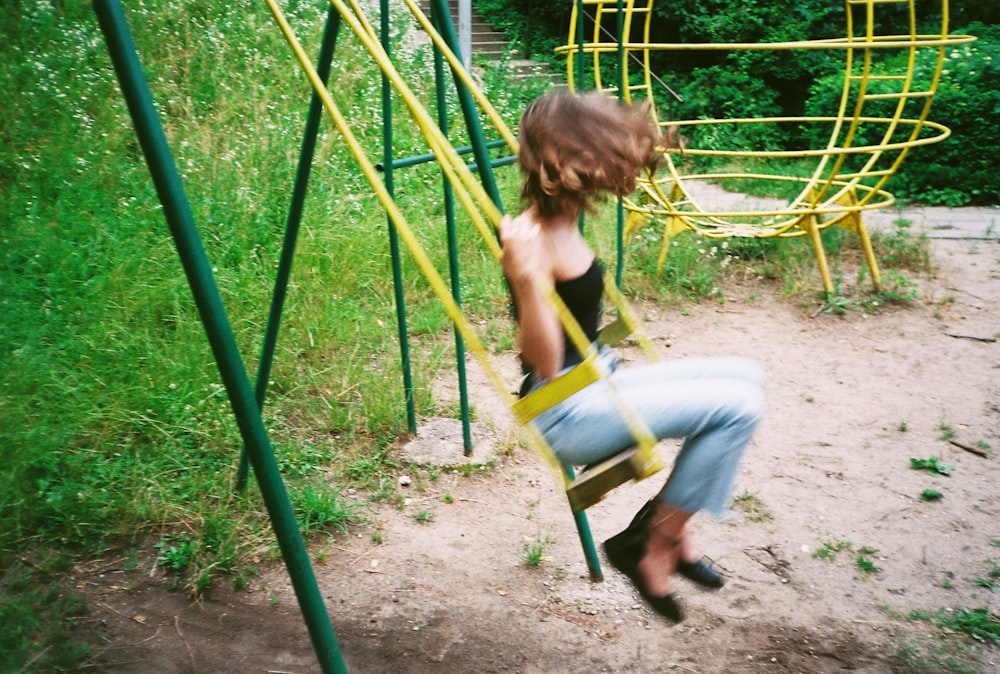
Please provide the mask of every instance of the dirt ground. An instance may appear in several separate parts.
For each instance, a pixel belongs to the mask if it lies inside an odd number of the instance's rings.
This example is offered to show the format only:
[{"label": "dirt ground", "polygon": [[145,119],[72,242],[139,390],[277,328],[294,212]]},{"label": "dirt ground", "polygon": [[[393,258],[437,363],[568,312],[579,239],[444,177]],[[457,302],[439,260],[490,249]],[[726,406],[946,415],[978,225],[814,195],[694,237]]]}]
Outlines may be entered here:
[{"label": "dirt ground", "polygon": [[[314,564],[348,672],[407,672],[866,672],[905,671],[894,654],[907,647],[930,658],[929,672],[946,669],[926,622],[905,620],[910,612],[966,607],[1000,612],[1000,595],[978,583],[1000,564],[1000,382],[1000,240],[935,238],[930,243],[939,274],[919,282],[922,301],[869,314],[852,311],[841,317],[794,305],[760,282],[725,290],[732,301],[694,305],[687,311],[643,307],[648,331],[668,358],[733,353],[759,359],[769,375],[768,413],[745,459],[736,489],[739,505],[725,521],[693,520],[695,538],[730,580],[715,594],[678,579],[677,589],[689,618],[673,627],[649,612],[626,579],[608,567],[604,583],[590,582],[570,512],[553,473],[531,451],[519,448],[471,478],[444,469],[436,480],[413,474],[405,509],[371,506],[371,525],[313,549]],[[79,567],[76,585],[92,597],[81,631],[95,644],[100,660],[95,672],[317,672],[319,668],[284,567],[270,568],[245,591],[215,587],[197,602],[170,587],[151,550],[138,571],[126,574],[114,559]],[[616,490],[587,513],[597,542],[620,530],[662,481],[658,476]],[[1000,672],[1000,648],[979,645],[978,672]],[[950,477],[910,468],[911,457],[955,465]],[[544,541],[545,560],[533,568],[522,561],[526,543]],[[488,415],[494,393],[473,388],[474,405]],[[501,417],[490,440],[506,448],[510,431]],[[940,500],[920,501],[925,488],[940,491]],[[879,569],[860,569],[859,554]],[[827,559],[814,553],[842,546]]]}]

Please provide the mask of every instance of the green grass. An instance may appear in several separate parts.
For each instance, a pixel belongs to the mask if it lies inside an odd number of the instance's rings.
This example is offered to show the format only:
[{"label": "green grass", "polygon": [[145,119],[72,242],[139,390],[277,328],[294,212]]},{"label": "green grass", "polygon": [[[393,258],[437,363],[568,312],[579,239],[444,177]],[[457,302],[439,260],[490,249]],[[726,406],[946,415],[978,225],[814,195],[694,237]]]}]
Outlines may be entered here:
[{"label": "green grass", "polygon": [[926,237],[914,236],[902,226],[890,233],[869,232],[881,274],[881,291],[873,288],[858,236],[838,227],[825,228],[821,233],[834,288],[831,294],[823,290],[813,247],[807,237],[757,239],[753,238],[709,239],[694,233],[683,232],[672,239],[662,269],[658,264],[662,242],[661,225],[654,221],[640,230],[629,242],[627,250],[626,287],[636,293],[671,304],[708,300],[725,302],[731,289],[754,284],[769,285],[791,300],[819,304],[824,312],[840,315],[848,312],[877,313],[890,305],[906,305],[919,299],[918,277],[933,275],[935,269],[929,259],[929,243]]},{"label": "green grass", "polygon": [[773,520],[773,515],[762,500],[755,494],[749,492],[745,492],[734,497],[733,502],[733,508],[741,511],[745,513],[749,521],[754,522],[765,522]]},{"label": "green grass", "polygon": [[812,556],[818,559],[825,559],[829,560],[834,558],[838,552],[851,549],[852,545],[849,541],[843,540],[839,540],[834,542],[825,542],[814,552]]},{"label": "green grass", "polygon": [[524,542],[521,558],[525,566],[532,568],[539,566],[550,559],[546,552],[548,548],[552,543],[551,539],[546,538],[538,538]]},{"label": "green grass", "polygon": [[930,633],[918,638],[905,639],[896,657],[912,669],[931,668],[926,671],[956,672],[971,674],[979,674],[985,671],[980,667],[981,659],[980,654],[987,648],[996,649],[1000,644],[1000,619],[987,608],[947,608],[934,611],[913,611],[908,616],[909,621],[930,627]]},{"label": "green grass", "polygon": [[855,559],[855,566],[864,573],[873,575],[880,572],[881,568],[877,566],[871,557],[872,552],[863,553],[865,549],[862,549],[862,554],[857,555]]},{"label": "green grass", "polygon": [[[86,662],[86,650],[67,637],[82,607],[64,576],[75,555],[153,545],[160,563],[184,590],[197,594],[219,580],[244,587],[261,550],[277,551],[256,484],[237,494],[234,483],[242,442],[89,3],[25,1],[0,4],[0,84],[19,102],[0,115],[0,423],[0,566],[4,625],[19,625],[0,636],[0,671],[61,671]],[[311,540],[364,522],[366,500],[397,503],[395,440],[407,433],[386,216],[329,121],[321,132],[263,417],[300,527]],[[151,0],[127,5],[126,14],[248,373],[256,371],[309,96],[298,67],[262,3],[253,2]],[[788,296],[813,296],[817,282],[813,253],[804,240],[708,242],[680,235],[662,274],[655,269],[659,238],[636,241],[626,272],[628,293],[670,302],[726,301],[723,289],[747,281],[780,284]],[[414,405],[419,415],[434,415],[448,409],[431,395],[431,381],[454,362],[449,322],[409,255],[400,263],[414,358]],[[464,309],[483,330],[489,350],[510,350],[514,343],[506,292],[497,266],[464,216],[457,218]],[[344,30],[336,50],[337,85],[334,92],[371,157],[381,159],[379,74]],[[439,269],[447,269],[439,172],[428,164],[395,173],[398,202]],[[537,83],[512,84],[497,69],[484,73],[486,91],[510,126],[539,91]],[[293,27],[314,53],[325,13],[301,2],[287,10]],[[430,85],[414,42],[398,40],[397,61],[426,101]],[[427,149],[398,103],[393,149],[398,157],[422,153]],[[855,265],[857,236],[824,231],[833,264]],[[613,227],[588,227],[587,232],[603,259],[615,259]],[[518,175],[511,168],[498,170],[499,188],[510,210],[517,205]],[[908,248],[913,242],[901,237],[878,244],[887,251]],[[457,469],[467,475],[491,469],[489,464]],[[771,517],[760,503],[753,516]],[[454,143],[466,140],[458,125]]]},{"label": "green grass", "polygon": [[[986,608],[950,607],[929,611],[912,611],[904,616],[896,611],[886,608],[889,614],[901,622],[897,637],[898,648],[896,654],[897,661],[906,671],[953,672],[964,674],[982,674],[993,669],[983,668],[986,660],[992,660],[1000,641],[1000,617]],[[988,568],[986,575],[975,579],[976,585],[996,592],[995,582],[1000,576],[1000,568],[991,557],[984,561]],[[950,574],[940,582],[940,587],[948,589],[955,586]]]},{"label": "green grass", "polygon": [[425,509],[420,509],[413,514],[413,518],[417,523],[422,524],[428,524],[434,521],[435,516],[433,512]]}]

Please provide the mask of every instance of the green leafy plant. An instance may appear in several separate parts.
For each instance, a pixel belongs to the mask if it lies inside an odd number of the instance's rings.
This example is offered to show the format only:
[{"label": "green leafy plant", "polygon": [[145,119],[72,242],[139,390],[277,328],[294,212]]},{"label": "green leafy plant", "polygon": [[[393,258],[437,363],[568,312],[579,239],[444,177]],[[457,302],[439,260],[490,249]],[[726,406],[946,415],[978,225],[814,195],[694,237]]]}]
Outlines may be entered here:
[{"label": "green leafy plant", "polygon": [[954,470],[954,465],[941,463],[937,457],[932,456],[926,459],[910,458],[910,462],[911,468],[918,470],[924,470],[932,474],[944,476],[950,476]]},{"label": "green leafy plant", "polygon": [[858,554],[855,559],[855,565],[862,571],[868,574],[876,574],[880,572],[881,568],[877,566],[868,554]]},{"label": "green leafy plant", "polygon": [[546,551],[551,542],[550,538],[538,538],[524,542],[521,558],[526,567],[536,567],[550,559],[546,553]]},{"label": "green leafy plant", "polygon": [[176,573],[180,572],[193,563],[195,554],[195,547],[192,541],[186,537],[168,536],[154,545],[160,551],[157,560],[160,565]]},{"label": "green leafy plant", "polygon": [[934,489],[929,488],[923,490],[919,496],[919,500],[924,501],[933,501],[941,499],[944,496],[941,492]]},{"label": "green leafy plant", "polygon": [[993,559],[988,558],[984,561],[991,567],[985,577],[977,577],[975,581],[977,585],[987,588],[992,592],[997,592],[998,590],[997,584],[1000,577],[1000,568]]},{"label": "green leafy plant", "polygon": [[841,540],[833,542],[824,542],[819,548],[813,552],[812,556],[818,559],[823,559],[832,560],[840,551],[849,550],[853,547],[850,542],[845,540]]}]

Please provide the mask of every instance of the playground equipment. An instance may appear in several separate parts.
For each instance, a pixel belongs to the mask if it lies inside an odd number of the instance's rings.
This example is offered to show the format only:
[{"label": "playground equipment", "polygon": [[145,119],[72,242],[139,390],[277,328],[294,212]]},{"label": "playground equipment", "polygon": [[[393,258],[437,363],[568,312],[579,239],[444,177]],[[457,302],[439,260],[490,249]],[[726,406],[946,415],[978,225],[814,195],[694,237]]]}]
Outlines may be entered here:
[{"label": "playground equipment", "polygon": [[[388,0],[381,0],[381,31],[369,24],[364,9],[352,0],[331,0],[318,63],[314,68],[275,0],[264,0],[314,89],[313,90],[256,387],[251,387],[158,117],[118,0],[95,0],[94,4],[145,155],[214,354],[290,576],[323,672],[346,671],[260,414],[273,353],[319,126],[324,110],[330,118],[389,217],[391,247],[403,243],[455,325],[462,342],[476,356],[501,395],[510,396],[511,384],[499,375],[475,330],[463,314],[455,282],[450,286],[437,270],[392,195],[391,169],[397,164],[387,149],[380,174],[326,85],[339,25],[345,24],[384,74],[384,95],[398,94],[423,135],[446,180],[492,256],[501,257],[494,231],[503,213],[492,172],[493,160],[481,129],[480,115],[486,117],[511,153],[517,153],[517,140],[471,80],[457,56],[456,41],[444,0],[433,0],[430,20],[412,0],[404,0],[411,15],[434,42],[436,71],[446,60],[454,78],[479,176],[478,181],[443,131],[445,120],[434,120],[397,71],[386,48],[389,17]],[[587,357],[572,371],[511,405],[533,444],[565,481],[592,578],[599,581],[601,573],[584,512],[608,490],[627,480],[648,476],[663,467],[654,450],[655,438],[621,401],[618,407],[636,442],[635,449],[576,478],[571,471],[561,470],[542,438],[526,423],[538,414],[607,373],[594,345],[590,345],[552,288],[542,288],[553,303],[566,332]],[[618,319],[602,331],[599,344],[611,344],[631,335],[651,359],[657,354],[613,282],[608,281],[605,288],[618,313]],[[685,181],[671,162],[669,185],[649,178],[642,189],[651,198],[674,186],[683,191]],[[640,217],[673,216],[670,206],[627,202],[628,209]],[[822,163],[837,163],[829,147]],[[881,192],[877,189],[867,192],[854,186],[865,198]],[[852,213],[861,211],[860,201],[844,211]],[[623,0],[618,0],[618,15],[624,19]],[[625,45],[620,39],[615,48],[621,57]]]},{"label": "playground equipment", "polygon": [[[575,0],[567,44],[558,50],[567,57],[567,73],[571,88],[596,88],[630,101],[640,99],[655,100],[654,85],[659,82],[650,68],[650,56],[655,51],[832,50],[843,52],[843,87],[837,111],[829,116],[666,120],[660,124],[674,126],[682,136],[692,138],[682,156],[677,150],[666,155],[666,171],[641,181],[638,198],[626,200],[626,238],[653,221],[662,224],[663,240],[658,264],[664,264],[672,237],[687,230],[717,240],[730,237],[779,238],[810,236],[825,291],[834,292],[820,231],[836,225],[859,235],[874,286],[880,288],[879,270],[863,218],[863,212],[892,206],[896,200],[884,187],[911,148],[945,140],[951,133],[945,125],[927,119],[948,48],[976,38],[948,33],[948,0],[941,0],[940,32],[919,35],[914,0],[846,0],[844,38],[763,44],[687,44],[649,43],[654,0]],[[708,149],[698,139],[724,126],[793,124],[830,130],[826,146],[803,150]],[[697,194],[698,183],[751,180],[784,184],[792,193],[787,203],[741,210],[713,207]],[[700,173],[683,160],[702,158],[743,161],[767,158],[769,166],[800,160],[816,163],[808,175],[706,169]],[[905,7],[907,20],[897,34],[876,34],[878,12],[891,5]],[[905,53],[905,68],[888,74],[877,67],[878,53]],[[918,53],[927,49],[936,56],[931,74],[917,77]],[[584,65],[588,65],[594,80],[585,82]],[[609,23],[617,25],[617,35],[608,30]]]},{"label": "playground equipment", "polygon": [[[386,180],[368,157],[326,85],[338,29],[344,22],[384,73],[384,93],[391,89],[400,96],[423,135],[448,184],[481,236],[484,245],[497,260],[502,255],[494,233],[503,213],[492,173],[493,161],[479,125],[479,113],[487,116],[511,152],[516,153],[517,141],[499,115],[472,82],[456,55],[454,32],[443,0],[432,0],[434,21],[429,20],[412,0],[405,0],[408,9],[434,42],[436,59],[446,59],[453,73],[481,179],[477,180],[446,136],[400,76],[386,50],[389,1],[381,0],[382,41],[358,4],[347,0],[331,0],[318,65],[314,68],[275,0],[264,0],[315,91],[308,115],[255,390],[250,383],[188,202],[118,0],[95,0],[94,6],[136,131],[236,418],[248,460],[254,472],[323,672],[346,671],[261,415],[267,379],[276,340],[321,116],[325,109],[390,218],[392,236],[402,240],[466,344],[477,357],[500,393],[509,396],[511,388],[492,365],[487,351],[463,313],[455,292],[437,271],[393,197],[391,187],[392,153],[386,152]],[[653,474],[663,466],[653,450],[657,440],[620,400],[619,409],[636,442],[636,448],[576,479],[571,471],[561,469],[542,437],[527,426],[529,438],[565,481],[592,579],[601,580],[601,570],[583,511],[616,484]],[[572,371],[511,405],[523,423],[590,383],[608,374],[595,345],[590,344],[552,287],[542,289],[552,301],[564,327],[586,359]],[[611,281],[606,291],[618,310],[618,319],[602,331],[600,344],[611,344],[631,334],[652,358],[655,350]]]}]

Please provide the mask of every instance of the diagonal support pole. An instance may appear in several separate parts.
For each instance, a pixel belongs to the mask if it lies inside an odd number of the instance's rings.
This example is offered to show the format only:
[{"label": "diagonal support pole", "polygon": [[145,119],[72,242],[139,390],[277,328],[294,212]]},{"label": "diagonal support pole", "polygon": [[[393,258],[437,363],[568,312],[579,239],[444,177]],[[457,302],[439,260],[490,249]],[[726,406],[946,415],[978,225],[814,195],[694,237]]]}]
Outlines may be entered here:
[{"label": "diagonal support pole", "polygon": [[[314,92],[310,103],[286,227],[265,335],[256,378],[255,395],[258,409],[263,410],[272,365],[300,226],[323,108],[319,96]],[[330,6],[328,13],[317,64],[317,71],[324,83],[328,81],[341,15]],[[245,487],[249,470],[248,452],[244,446],[238,468],[235,489],[242,492]]]},{"label": "diagonal support pole", "polygon": [[145,157],[226,390],[258,481],[259,486],[319,662],[324,674],[347,672],[286,490],[223,304],[168,145],[119,0],[94,0],[94,7]]}]

